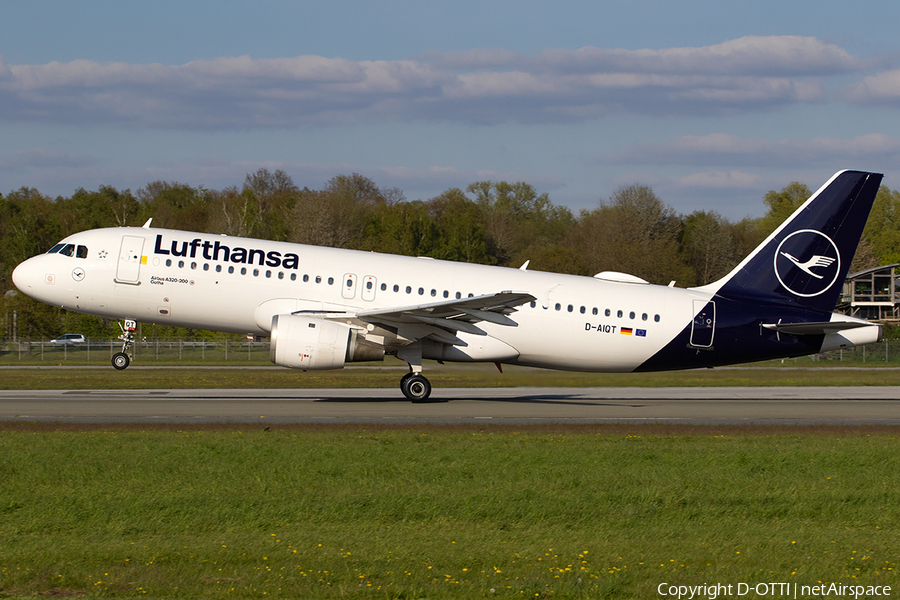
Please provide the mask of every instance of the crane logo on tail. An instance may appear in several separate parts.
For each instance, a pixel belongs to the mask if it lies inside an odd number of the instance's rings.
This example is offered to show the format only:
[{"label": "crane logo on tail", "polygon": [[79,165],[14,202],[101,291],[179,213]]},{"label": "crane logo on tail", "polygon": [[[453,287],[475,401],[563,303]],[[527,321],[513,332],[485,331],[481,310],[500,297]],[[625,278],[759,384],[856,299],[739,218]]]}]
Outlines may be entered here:
[{"label": "crane logo on tail", "polygon": [[820,255],[816,255],[802,264],[797,258],[786,252],[782,252],[781,254],[793,262],[799,268],[813,277],[819,279],[823,279],[823,276],[810,271],[814,267],[827,267],[833,263],[836,259]]},{"label": "crane logo on tail", "polygon": [[816,230],[804,229],[788,235],[779,245],[775,253],[774,262],[775,273],[778,280],[785,289],[800,297],[810,297],[817,296],[832,288],[839,276],[841,262],[838,248],[831,238]]}]

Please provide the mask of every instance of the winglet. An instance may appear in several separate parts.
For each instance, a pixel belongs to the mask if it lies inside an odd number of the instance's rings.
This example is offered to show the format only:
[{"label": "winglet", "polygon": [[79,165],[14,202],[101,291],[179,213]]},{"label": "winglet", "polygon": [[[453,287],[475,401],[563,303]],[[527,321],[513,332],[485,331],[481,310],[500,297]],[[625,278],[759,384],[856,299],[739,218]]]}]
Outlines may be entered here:
[{"label": "winglet", "polygon": [[152,221],[152,217],[147,220],[147,221],[142,227],[142,228],[149,229]]}]

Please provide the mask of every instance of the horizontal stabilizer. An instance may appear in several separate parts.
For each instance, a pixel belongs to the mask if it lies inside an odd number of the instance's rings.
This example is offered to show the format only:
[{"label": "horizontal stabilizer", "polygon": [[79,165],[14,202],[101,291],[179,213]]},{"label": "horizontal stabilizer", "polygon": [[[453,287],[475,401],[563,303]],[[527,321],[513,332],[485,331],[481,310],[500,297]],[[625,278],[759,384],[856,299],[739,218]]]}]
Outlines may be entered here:
[{"label": "horizontal stabilizer", "polygon": [[863,327],[871,326],[871,323],[850,321],[835,321],[833,322],[816,322],[796,323],[762,324],[763,328],[790,335],[822,335],[836,333],[841,331]]}]

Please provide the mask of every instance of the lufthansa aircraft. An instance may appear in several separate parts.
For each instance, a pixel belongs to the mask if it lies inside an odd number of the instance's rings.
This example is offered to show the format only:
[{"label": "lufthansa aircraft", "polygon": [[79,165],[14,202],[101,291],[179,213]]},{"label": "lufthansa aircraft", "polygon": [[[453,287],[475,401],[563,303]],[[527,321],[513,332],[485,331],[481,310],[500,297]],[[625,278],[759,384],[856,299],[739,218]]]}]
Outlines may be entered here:
[{"label": "lufthansa aircraft", "polygon": [[587,277],[506,268],[153,228],[149,226],[99,229],[70,235],[45,253],[22,262],[12,274],[16,287],[31,297],[68,310],[124,320],[122,350],[111,359],[117,370],[129,366],[135,320],[176,326],[271,336],[271,360],[278,365],[302,370],[342,368],[346,362],[380,360],[388,353],[408,362],[410,370],[399,382],[403,394],[413,402],[428,399],[432,386],[422,374],[423,360],[504,363],[575,371],[636,372],[705,367],[804,355],[880,341],[880,326],[833,311],[883,175],[846,170],[836,174],[726,277],[709,285],[686,289],[655,285],[624,273],[606,272]]}]

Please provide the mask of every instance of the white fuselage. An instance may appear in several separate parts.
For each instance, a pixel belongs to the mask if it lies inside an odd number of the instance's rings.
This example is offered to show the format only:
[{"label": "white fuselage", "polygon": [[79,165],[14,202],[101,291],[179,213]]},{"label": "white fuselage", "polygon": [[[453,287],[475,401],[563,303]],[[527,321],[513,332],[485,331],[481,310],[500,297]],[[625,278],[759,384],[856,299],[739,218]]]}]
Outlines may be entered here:
[{"label": "white fuselage", "polygon": [[119,228],[88,231],[70,236],[62,243],[84,248],[71,256],[59,253],[35,256],[16,270],[15,283],[29,295],[66,309],[113,318],[238,333],[269,334],[273,315],[301,311],[357,311],[418,305],[508,290],[533,294],[537,301],[523,305],[510,316],[518,325],[478,324],[498,345],[482,336],[460,333],[469,345],[456,359],[492,361],[580,371],[632,371],[691,323],[697,311],[711,298],[712,292],[576,276],[215,235],[146,228]]}]

